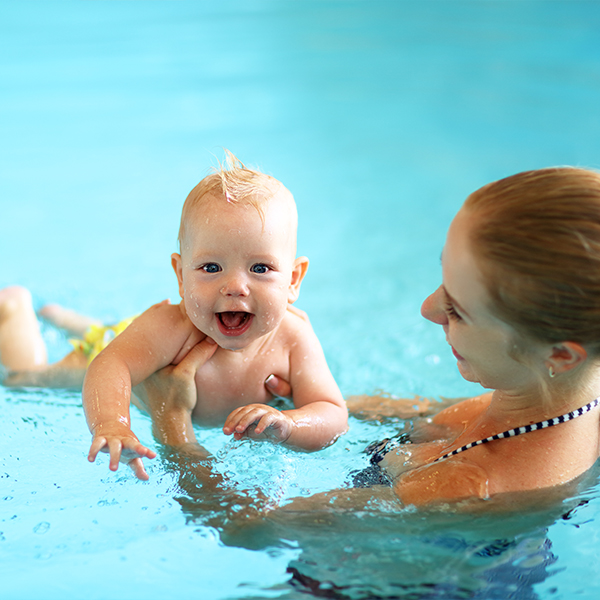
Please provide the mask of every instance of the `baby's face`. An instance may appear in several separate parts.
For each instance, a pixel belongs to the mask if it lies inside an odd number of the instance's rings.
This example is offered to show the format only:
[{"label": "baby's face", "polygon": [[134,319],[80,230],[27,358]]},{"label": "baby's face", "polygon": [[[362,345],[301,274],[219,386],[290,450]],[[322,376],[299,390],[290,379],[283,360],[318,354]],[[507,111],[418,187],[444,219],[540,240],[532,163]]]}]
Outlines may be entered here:
[{"label": "baby's face", "polygon": [[266,201],[264,227],[258,212],[252,206],[227,203],[213,198],[189,211],[179,260],[174,254],[174,266],[179,280],[180,294],[184,301],[187,314],[196,327],[214,339],[221,347],[232,350],[240,350],[276,328],[284,317],[288,304],[296,299],[295,284],[297,277],[295,266],[295,219],[287,201],[281,202],[276,198]]}]

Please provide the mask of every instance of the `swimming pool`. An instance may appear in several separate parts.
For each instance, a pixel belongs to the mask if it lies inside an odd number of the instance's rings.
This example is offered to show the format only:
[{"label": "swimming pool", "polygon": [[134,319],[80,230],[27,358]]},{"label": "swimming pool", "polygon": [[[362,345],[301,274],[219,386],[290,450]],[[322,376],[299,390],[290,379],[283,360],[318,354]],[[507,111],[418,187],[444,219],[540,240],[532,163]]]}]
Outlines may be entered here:
[{"label": "swimming pool", "polygon": [[[379,388],[399,394],[463,395],[476,389],[460,379],[441,333],[419,317],[420,300],[439,282],[439,257],[447,224],[467,194],[485,182],[520,170],[558,164],[600,167],[600,40],[600,4],[588,2],[398,1],[224,1],[218,2],[55,2],[3,3],[0,9],[0,110],[1,286],[17,283],[30,287],[38,304],[57,301],[109,321],[135,313],[157,300],[178,295],[170,265],[183,198],[225,148],[282,180],[296,196],[300,213],[299,251],[312,260],[298,305],[309,313],[344,394],[369,393]],[[105,459],[92,466],[85,459],[89,441],[77,393],[0,389],[0,597],[9,599],[134,598],[432,598],[597,598],[600,588],[596,549],[600,535],[600,503],[596,472],[576,494],[586,502],[574,511],[539,512],[509,519],[397,511],[393,505],[354,516],[327,512],[273,519],[264,532],[249,531],[227,547],[203,520],[201,502],[182,492],[168,461],[153,461],[148,484],[135,481],[126,470],[109,475]],[[352,421],[351,433],[323,453],[305,456],[266,446],[227,443],[216,429],[197,433],[239,485],[259,487],[280,501],[336,487],[356,465],[365,444],[387,433],[386,426]],[[49,329],[44,331],[54,358],[66,351],[67,342]],[[137,412],[134,425],[144,441],[152,443],[149,421]]]}]

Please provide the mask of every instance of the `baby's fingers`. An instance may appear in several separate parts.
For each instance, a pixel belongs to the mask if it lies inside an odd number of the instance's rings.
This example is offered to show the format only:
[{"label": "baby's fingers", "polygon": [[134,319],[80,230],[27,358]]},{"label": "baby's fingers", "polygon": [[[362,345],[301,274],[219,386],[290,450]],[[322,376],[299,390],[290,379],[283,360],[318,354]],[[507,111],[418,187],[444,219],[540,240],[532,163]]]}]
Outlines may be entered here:
[{"label": "baby's fingers", "polygon": [[248,411],[248,407],[240,407],[229,414],[224,424],[223,428],[223,432],[228,435],[232,434],[236,429],[240,422],[244,414]]},{"label": "baby's fingers", "polygon": [[93,439],[88,455],[88,459],[90,462],[94,462],[99,452],[109,452],[108,445],[108,441],[106,437],[98,437]]},{"label": "baby's fingers", "polygon": [[235,411],[228,417],[223,430],[225,434],[232,434],[230,433],[240,434],[244,433],[249,426],[256,422],[267,412],[264,407],[260,406],[251,407],[243,407]]},{"label": "baby's fingers", "polygon": [[279,411],[274,413],[268,413],[261,418],[254,430],[254,435],[262,436],[277,443],[285,442],[290,436],[292,432],[292,421]]},{"label": "baby's fingers", "polygon": [[108,441],[108,451],[110,455],[109,468],[112,471],[117,471],[118,467],[121,457],[121,453],[123,446],[122,442],[118,439],[114,438]]},{"label": "baby's fingers", "polygon": [[142,444],[136,439],[125,439],[122,443],[122,453],[121,462],[128,462],[132,459],[145,457],[150,458],[156,458],[156,452],[148,448]]},{"label": "baby's fingers", "polygon": [[136,477],[141,480],[146,481],[150,478],[149,477],[145,469],[141,458],[135,458],[128,463],[129,466],[133,471]]},{"label": "baby's fingers", "polygon": [[264,433],[267,429],[275,424],[279,418],[279,414],[267,413],[260,418],[254,429],[254,433],[257,435]]}]

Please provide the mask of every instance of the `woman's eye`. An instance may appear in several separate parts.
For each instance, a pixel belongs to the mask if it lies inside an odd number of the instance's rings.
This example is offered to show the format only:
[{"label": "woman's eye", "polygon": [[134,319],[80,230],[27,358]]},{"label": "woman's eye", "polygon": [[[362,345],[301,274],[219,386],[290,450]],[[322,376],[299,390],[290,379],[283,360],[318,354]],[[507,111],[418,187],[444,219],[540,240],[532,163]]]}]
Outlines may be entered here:
[{"label": "woman's eye", "polygon": [[268,272],[269,271],[269,267],[264,264],[260,263],[252,266],[250,270],[251,272],[259,274],[264,274]]},{"label": "woman's eye", "polygon": [[448,303],[447,302],[445,309],[446,312],[449,318],[459,321],[460,320],[462,320],[462,318],[455,309],[453,305]]},{"label": "woman's eye", "polygon": [[209,263],[204,265],[200,268],[207,273],[216,273],[220,271],[221,271],[221,267],[218,264],[214,263]]}]

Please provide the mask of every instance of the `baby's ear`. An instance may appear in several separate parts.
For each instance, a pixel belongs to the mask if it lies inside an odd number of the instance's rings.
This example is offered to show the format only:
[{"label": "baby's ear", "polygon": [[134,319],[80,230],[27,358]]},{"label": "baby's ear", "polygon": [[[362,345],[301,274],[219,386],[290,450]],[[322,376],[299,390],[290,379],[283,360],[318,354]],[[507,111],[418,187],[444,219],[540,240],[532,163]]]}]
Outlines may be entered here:
[{"label": "baby's ear", "polygon": [[182,272],[182,265],[181,256],[177,253],[173,253],[171,256],[171,263],[176,275],[178,280],[180,298],[184,299],[184,290]]},{"label": "baby's ear", "polygon": [[305,276],[308,268],[309,262],[308,258],[304,257],[295,258],[288,294],[288,303],[292,304],[298,299],[300,290],[301,283]]}]

